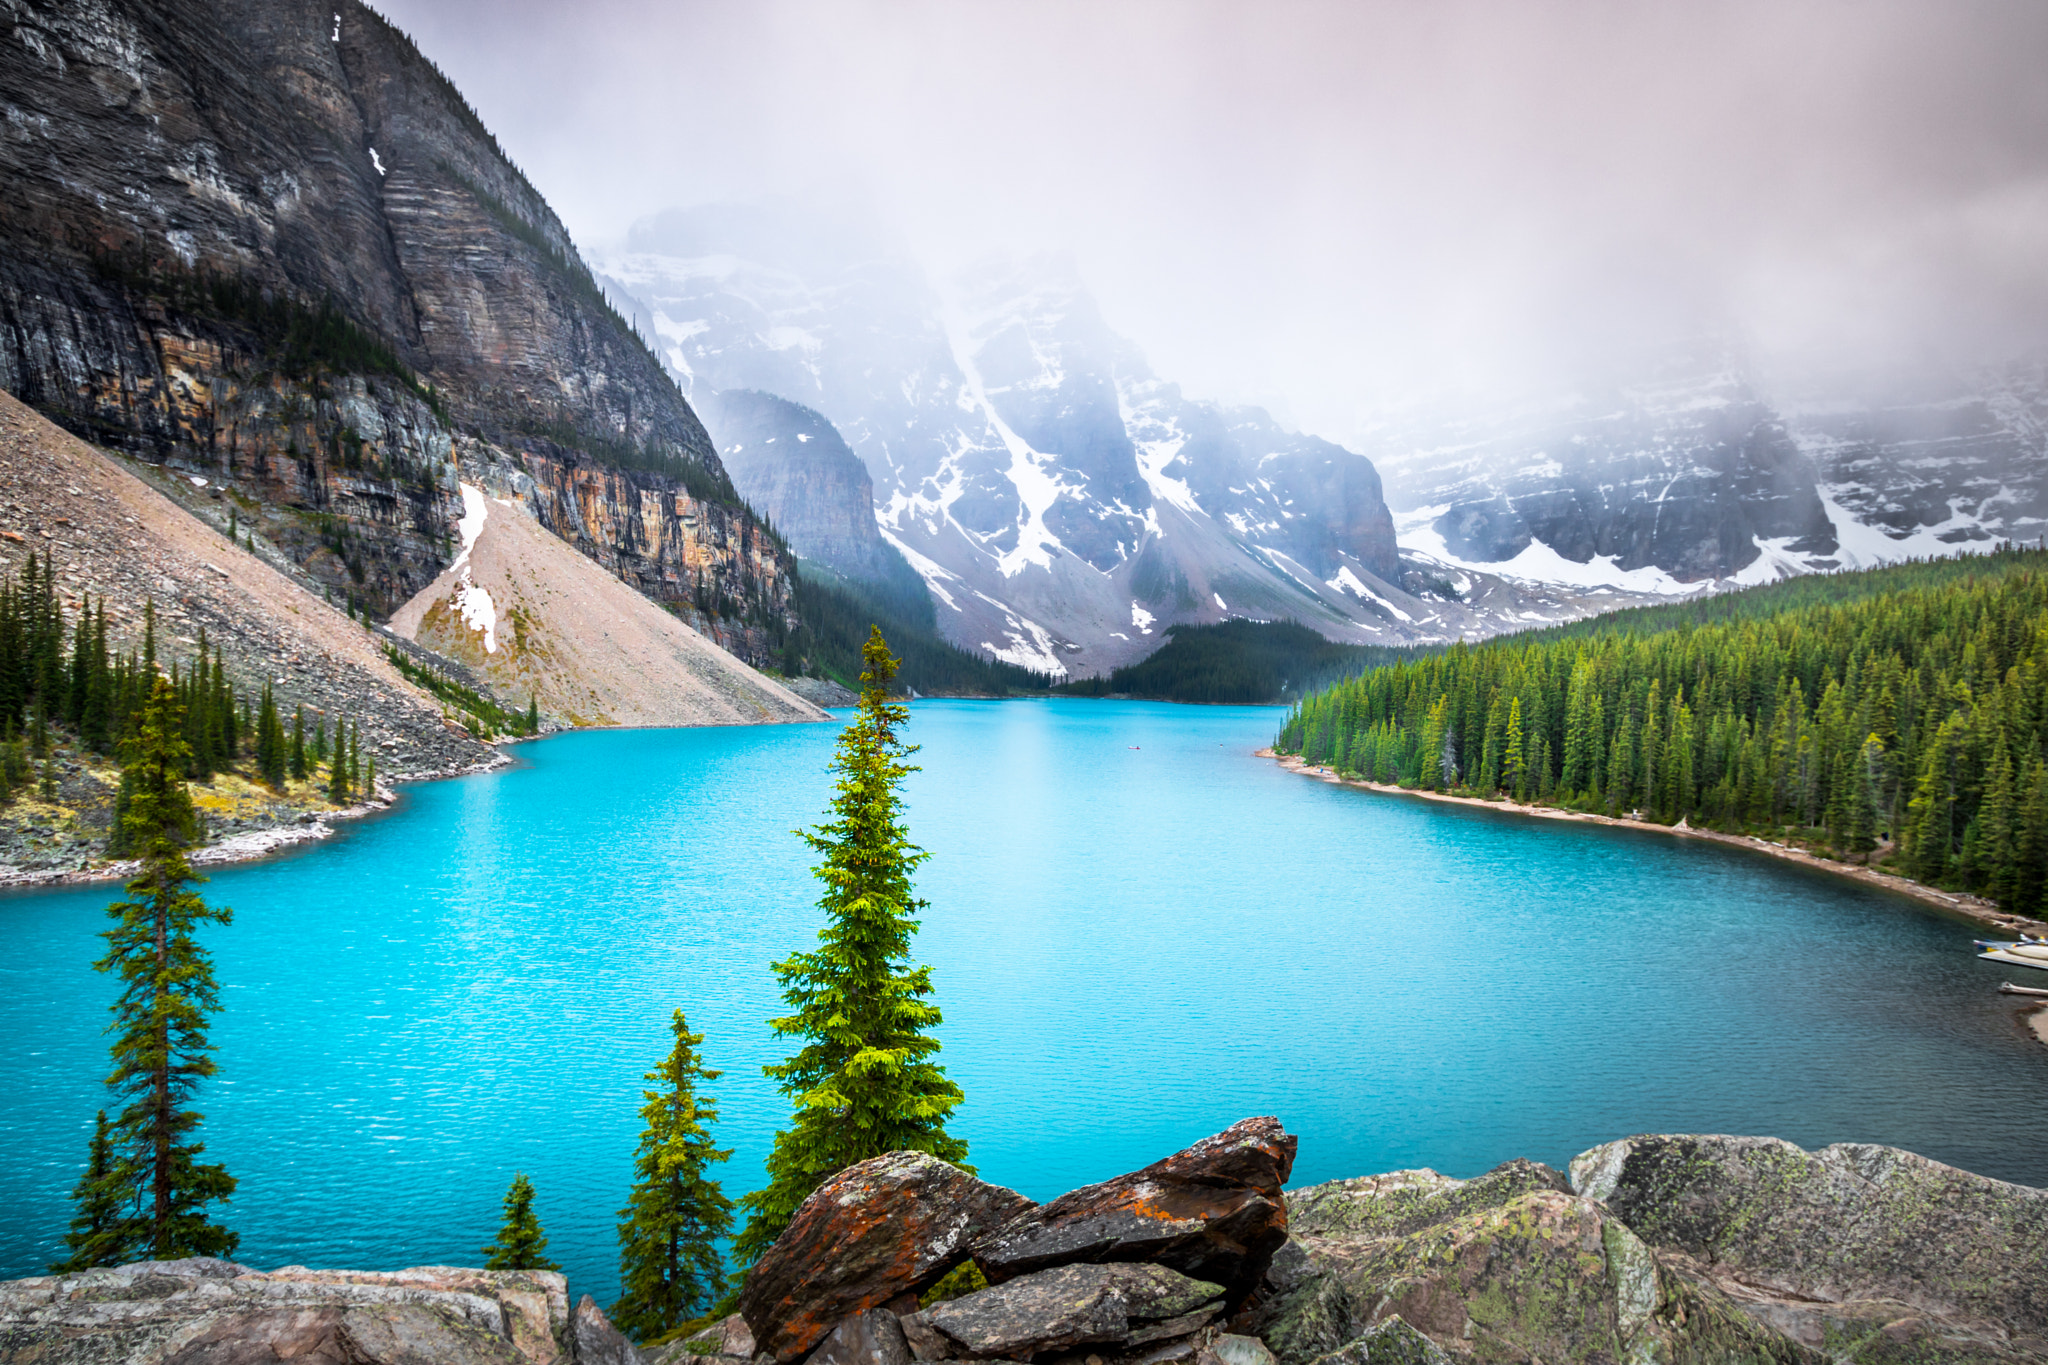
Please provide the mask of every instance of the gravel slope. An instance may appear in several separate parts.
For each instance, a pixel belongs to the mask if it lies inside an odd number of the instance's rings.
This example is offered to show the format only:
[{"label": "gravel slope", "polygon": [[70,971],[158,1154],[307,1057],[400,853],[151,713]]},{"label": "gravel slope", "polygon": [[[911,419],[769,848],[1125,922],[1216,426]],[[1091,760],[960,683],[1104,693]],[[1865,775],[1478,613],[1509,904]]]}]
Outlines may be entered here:
[{"label": "gravel slope", "polygon": [[464,554],[392,617],[391,631],[464,664],[486,682],[504,705],[522,707],[535,695],[548,722],[580,726],[681,726],[805,722],[825,719],[824,711],[748,666],[539,525],[518,499],[487,496],[474,485],[465,485]]}]

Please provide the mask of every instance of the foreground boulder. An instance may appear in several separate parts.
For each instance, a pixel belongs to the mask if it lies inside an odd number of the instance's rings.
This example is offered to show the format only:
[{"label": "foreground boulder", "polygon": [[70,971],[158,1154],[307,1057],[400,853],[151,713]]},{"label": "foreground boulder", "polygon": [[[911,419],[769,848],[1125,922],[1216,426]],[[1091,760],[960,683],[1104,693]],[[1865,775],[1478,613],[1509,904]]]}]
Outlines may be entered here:
[{"label": "foreground boulder", "polygon": [[929,1154],[897,1151],[850,1167],[818,1187],[798,1210],[787,1229],[750,1272],[738,1305],[758,1349],[785,1363],[809,1353],[845,1318],[911,1296],[907,1306],[967,1258],[969,1243],[1035,1206],[1016,1192],[983,1182]]},{"label": "foreground boulder", "polygon": [[1604,1144],[1573,1160],[1572,1183],[1581,1194],[1599,1201],[1645,1240],[1674,1271],[1723,1293],[1748,1316],[1812,1347],[1854,1351],[1858,1359],[2048,1359],[2048,1193],[1975,1175],[1899,1149],[1848,1143],[1809,1152],[1774,1137],[1650,1136]]},{"label": "foreground boulder", "polygon": [[993,1285],[1052,1267],[1089,1263],[1148,1262],[1221,1286],[1233,1310],[1253,1292],[1288,1233],[1287,1204],[1280,1190],[1291,1172],[1298,1141],[1272,1117],[1249,1118],[1137,1172],[1078,1189],[1016,1217],[972,1245],[973,1258]]},{"label": "foreground boulder", "polygon": [[637,1365],[638,1358],[588,1299],[572,1327],[563,1275],[546,1272],[499,1272],[427,1266],[395,1272],[314,1271],[293,1267],[266,1274],[232,1262],[196,1257],[0,1283],[0,1362],[123,1362],[127,1365],[266,1365],[283,1359],[310,1365],[551,1365],[572,1360],[577,1338],[588,1341],[606,1365]]},{"label": "foreground boulder", "polygon": [[1041,1352],[1085,1344],[1100,1344],[1121,1349],[1192,1335],[1223,1312],[1223,1289],[1217,1284],[1194,1280],[1162,1266],[1127,1264],[1065,1266],[1035,1273],[937,1306],[918,1317],[959,1348],[956,1356],[1028,1358]]},{"label": "foreground boulder", "polygon": [[1270,1271],[1265,1294],[1249,1315],[1248,1328],[1264,1339],[1282,1365],[1305,1365],[1334,1354],[1328,1365],[1425,1365],[1436,1358],[1416,1337],[1456,1356],[1488,1361],[1653,1362],[1695,1360],[1802,1361],[1806,1352],[1731,1308],[1719,1294],[1663,1273],[1647,1245],[1597,1203],[1569,1192],[1557,1171],[1518,1160],[1467,1182],[1422,1170],[1331,1183],[1293,1193],[1293,1237]]}]

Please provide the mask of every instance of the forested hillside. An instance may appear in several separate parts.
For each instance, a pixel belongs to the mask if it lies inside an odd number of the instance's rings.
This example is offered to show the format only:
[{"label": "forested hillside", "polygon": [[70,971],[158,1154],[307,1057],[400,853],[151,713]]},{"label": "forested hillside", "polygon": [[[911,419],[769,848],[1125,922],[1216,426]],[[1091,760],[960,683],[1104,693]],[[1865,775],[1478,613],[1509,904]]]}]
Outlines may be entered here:
[{"label": "forested hillside", "polygon": [[1410,657],[1410,650],[1337,643],[1298,623],[1232,620],[1210,625],[1181,625],[1167,628],[1167,642],[1145,660],[1118,668],[1105,678],[1085,679],[1061,686],[1060,691],[1081,696],[1125,695],[1139,698],[1196,703],[1268,704],[1290,700],[1363,669]]},{"label": "forested hillside", "polygon": [[1275,747],[1373,780],[1703,826],[1791,835],[1846,856],[1882,856],[1893,869],[1935,885],[1987,894],[2009,910],[2039,914],[2048,904],[2048,551],[2007,549],[1987,556],[1811,579],[1451,650],[1374,670],[1304,700],[1290,716]]}]

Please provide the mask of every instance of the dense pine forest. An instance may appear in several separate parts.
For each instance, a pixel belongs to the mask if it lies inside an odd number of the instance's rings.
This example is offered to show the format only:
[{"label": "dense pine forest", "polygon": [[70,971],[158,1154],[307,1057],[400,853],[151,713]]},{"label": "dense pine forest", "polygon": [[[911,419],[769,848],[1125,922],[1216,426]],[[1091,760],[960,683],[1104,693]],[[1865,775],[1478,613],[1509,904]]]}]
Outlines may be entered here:
[{"label": "dense pine forest", "polygon": [[[102,758],[123,758],[136,737],[156,678],[166,675],[181,710],[187,779],[205,784],[221,773],[238,773],[282,792],[290,782],[320,781],[329,799],[342,805],[374,783],[375,761],[360,754],[359,729],[340,719],[330,737],[326,716],[282,715],[267,683],[259,696],[236,690],[227,676],[222,654],[201,631],[190,661],[159,663],[153,607],[146,603],[141,649],[124,655],[109,647],[107,603],[86,598],[67,625],[54,574],[31,553],[14,583],[0,583],[0,803],[30,792],[51,800],[57,787],[52,762],[59,748]],[[123,855],[124,793],[117,797],[109,853]]]},{"label": "dense pine forest", "polygon": [[1766,832],[1888,867],[1936,886],[1985,894],[2010,911],[2048,911],[2048,551],[2006,548],[1992,554],[1812,578],[1691,602],[1628,612],[1381,666],[1303,700],[1288,717],[1275,748],[1370,780],[1733,831]]}]

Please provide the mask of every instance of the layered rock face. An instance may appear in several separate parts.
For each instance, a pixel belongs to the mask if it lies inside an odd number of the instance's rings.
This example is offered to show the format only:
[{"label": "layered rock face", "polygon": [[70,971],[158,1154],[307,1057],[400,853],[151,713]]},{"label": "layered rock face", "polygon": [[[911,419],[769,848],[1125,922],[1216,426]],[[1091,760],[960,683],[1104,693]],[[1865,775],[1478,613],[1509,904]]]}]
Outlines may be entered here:
[{"label": "layered rock face", "polygon": [[[0,384],[94,441],[229,482],[333,590],[388,613],[445,564],[457,466],[495,455],[520,465],[544,491],[540,515],[558,535],[596,541],[609,561],[745,653],[763,655],[787,623],[786,556],[733,495],[704,431],[661,367],[606,304],[559,222],[452,88],[398,32],[363,5],[251,0],[167,9],[126,0],[63,5],[11,0],[0,60],[11,132],[0,144],[9,189],[0,222]],[[693,512],[645,536],[642,505],[687,497]],[[716,557],[683,554],[698,539],[725,547]]]}]

